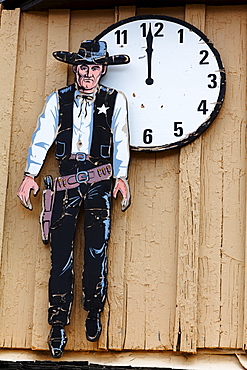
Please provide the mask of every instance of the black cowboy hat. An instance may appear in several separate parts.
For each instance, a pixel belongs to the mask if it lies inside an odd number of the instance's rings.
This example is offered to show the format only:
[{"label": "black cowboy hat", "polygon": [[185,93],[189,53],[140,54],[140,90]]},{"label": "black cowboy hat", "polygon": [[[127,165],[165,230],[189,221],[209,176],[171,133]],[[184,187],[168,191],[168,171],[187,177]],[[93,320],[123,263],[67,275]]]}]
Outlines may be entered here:
[{"label": "black cowboy hat", "polygon": [[62,51],[57,51],[53,52],[53,56],[58,60],[66,63],[75,65],[82,64],[92,64],[113,65],[125,64],[129,63],[130,59],[128,55],[119,55],[109,56],[109,53],[107,51],[107,46],[106,42],[102,41],[90,40],[86,40],[81,43],[78,53],[73,53]]}]

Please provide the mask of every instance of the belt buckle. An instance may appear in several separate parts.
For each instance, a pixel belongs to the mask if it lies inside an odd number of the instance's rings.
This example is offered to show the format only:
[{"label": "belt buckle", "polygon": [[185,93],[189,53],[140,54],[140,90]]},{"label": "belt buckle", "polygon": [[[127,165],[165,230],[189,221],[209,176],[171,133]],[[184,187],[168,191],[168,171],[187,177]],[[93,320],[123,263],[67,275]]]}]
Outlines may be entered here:
[{"label": "belt buckle", "polygon": [[75,158],[77,161],[85,161],[86,159],[86,154],[84,153],[76,153]]},{"label": "belt buckle", "polygon": [[[89,176],[88,171],[80,171],[76,173],[75,176],[76,181],[80,184],[83,183],[87,183],[89,179]],[[87,177],[83,180],[80,180],[79,177],[79,175],[84,175]]]}]

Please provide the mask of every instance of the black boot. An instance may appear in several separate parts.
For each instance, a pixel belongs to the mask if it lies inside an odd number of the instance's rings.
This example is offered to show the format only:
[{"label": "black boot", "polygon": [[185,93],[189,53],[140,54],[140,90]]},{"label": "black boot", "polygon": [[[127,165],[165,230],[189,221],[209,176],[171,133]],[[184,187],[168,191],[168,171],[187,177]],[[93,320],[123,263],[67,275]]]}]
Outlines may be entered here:
[{"label": "black boot", "polygon": [[60,324],[53,324],[48,339],[48,343],[51,355],[54,358],[59,358],[62,356],[67,340],[66,333],[64,329],[64,326]]},{"label": "black boot", "polygon": [[98,340],[100,336],[102,329],[100,318],[100,311],[97,309],[93,309],[89,311],[88,310],[88,315],[86,319],[85,325],[86,331],[86,337],[88,341],[94,342]]}]

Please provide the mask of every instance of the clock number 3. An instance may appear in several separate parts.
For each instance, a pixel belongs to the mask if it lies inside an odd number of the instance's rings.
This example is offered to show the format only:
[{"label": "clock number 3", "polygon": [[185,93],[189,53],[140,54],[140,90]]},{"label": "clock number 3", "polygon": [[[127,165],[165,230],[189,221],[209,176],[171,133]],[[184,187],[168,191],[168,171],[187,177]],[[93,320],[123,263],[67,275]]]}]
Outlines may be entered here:
[{"label": "clock number 3", "polygon": [[216,88],[217,86],[217,76],[214,74],[210,74],[209,73],[208,78],[211,78],[211,84],[208,84],[208,87],[211,88]]}]

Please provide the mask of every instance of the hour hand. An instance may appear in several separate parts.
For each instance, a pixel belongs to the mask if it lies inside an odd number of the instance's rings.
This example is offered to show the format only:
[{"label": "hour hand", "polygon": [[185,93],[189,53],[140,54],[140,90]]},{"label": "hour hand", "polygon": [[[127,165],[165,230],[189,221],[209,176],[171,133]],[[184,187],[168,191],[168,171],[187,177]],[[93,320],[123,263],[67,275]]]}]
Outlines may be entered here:
[{"label": "hour hand", "polygon": [[147,85],[152,85],[154,82],[153,78],[151,77],[152,73],[152,56],[153,50],[152,46],[153,42],[153,37],[151,29],[151,24],[150,22],[149,29],[146,39],[147,43],[147,47],[146,51],[147,53],[148,71],[148,76],[146,80],[145,81]]}]

